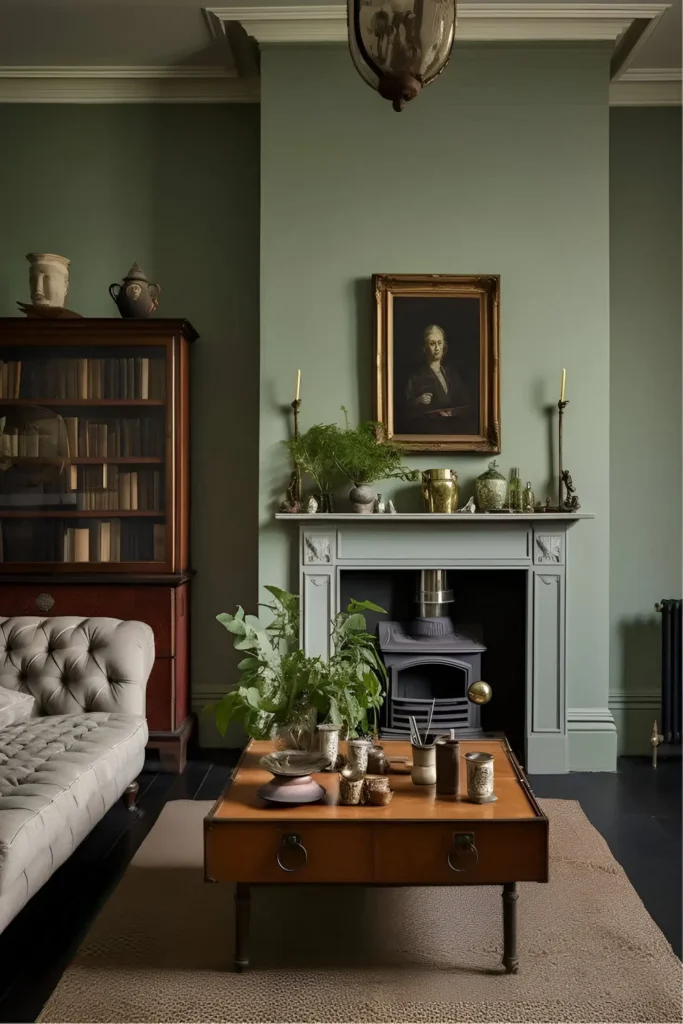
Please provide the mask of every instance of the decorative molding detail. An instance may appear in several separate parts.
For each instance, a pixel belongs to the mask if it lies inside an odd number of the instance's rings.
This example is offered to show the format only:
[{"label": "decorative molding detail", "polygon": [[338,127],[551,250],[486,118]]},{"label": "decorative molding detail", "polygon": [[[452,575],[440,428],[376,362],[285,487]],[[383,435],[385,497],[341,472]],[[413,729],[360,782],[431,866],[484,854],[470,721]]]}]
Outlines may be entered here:
[{"label": "decorative molding detail", "polygon": [[534,563],[538,565],[549,564],[561,564],[562,560],[562,537],[559,535],[547,535],[535,534],[534,540],[536,549]]},{"label": "decorative molding detail", "polygon": [[622,711],[640,710],[644,711],[651,710],[659,713],[661,705],[661,697],[660,692],[653,690],[631,692],[613,691],[609,693],[608,702],[610,710]]},{"label": "decorative molding detail", "polygon": [[616,726],[611,712],[609,708],[592,707],[594,708],[567,708],[567,731],[583,731],[616,732]]},{"label": "decorative molding detail", "polygon": [[[669,7],[666,3],[622,4],[564,3],[539,4],[514,2],[503,4],[466,2],[458,5],[456,39],[460,41],[490,42],[545,41],[617,41],[635,21],[656,22]],[[261,43],[345,43],[347,36],[346,5],[312,5],[307,6],[219,7],[206,8],[207,13],[222,22],[239,22],[248,34]]]},{"label": "decorative molding detail", "polygon": [[682,101],[682,72],[680,68],[632,68],[627,70],[610,84],[610,106],[680,106]]},{"label": "decorative molding detail", "polygon": [[304,560],[306,564],[328,564],[332,562],[330,536],[329,535],[311,534],[305,534],[304,539]]},{"label": "decorative molding detail", "polygon": [[172,67],[166,66],[66,67],[62,66],[20,67],[0,66],[0,102],[5,103],[228,103],[244,103],[259,102],[260,84],[258,80],[241,78],[229,74],[224,67]]}]

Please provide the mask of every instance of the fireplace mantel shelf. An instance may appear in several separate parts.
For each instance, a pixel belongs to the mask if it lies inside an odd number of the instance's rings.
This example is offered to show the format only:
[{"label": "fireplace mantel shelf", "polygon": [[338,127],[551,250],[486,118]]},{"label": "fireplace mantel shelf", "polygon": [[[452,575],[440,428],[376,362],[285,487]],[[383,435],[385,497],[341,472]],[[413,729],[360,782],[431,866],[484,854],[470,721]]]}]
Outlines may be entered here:
[{"label": "fireplace mantel shelf", "polygon": [[364,524],[372,522],[384,522],[447,521],[459,524],[509,522],[523,521],[540,523],[548,521],[560,521],[569,523],[582,519],[594,519],[596,514],[583,512],[573,513],[542,513],[462,513],[448,514],[426,513],[392,513],[376,514],[340,513],[277,513],[275,518],[282,521],[305,522],[313,523],[318,522],[353,521]]}]

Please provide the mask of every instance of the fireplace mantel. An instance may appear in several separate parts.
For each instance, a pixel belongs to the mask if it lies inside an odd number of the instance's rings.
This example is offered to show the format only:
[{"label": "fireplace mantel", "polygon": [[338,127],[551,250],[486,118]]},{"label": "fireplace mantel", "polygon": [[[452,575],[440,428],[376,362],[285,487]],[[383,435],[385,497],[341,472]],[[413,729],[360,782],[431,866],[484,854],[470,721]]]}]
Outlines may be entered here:
[{"label": "fireplace mantel", "polygon": [[302,619],[301,644],[308,655],[329,658],[330,621],[340,608],[341,572],[357,570],[401,570],[437,568],[475,570],[506,569],[526,572],[526,769],[535,775],[567,772],[567,708],[565,673],[566,627],[566,575],[569,528],[578,521],[595,518],[592,513],[487,514],[356,514],[352,513],[278,514],[277,519],[297,524],[299,535],[298,556]]},{"label": "fireplace mantel", "polygon": [[447,522],[455,526],[462,525],[503,522],[508,523],[531,522],[539,524],[550,521],[560,521],[569,524],[578,520],[596,518],[594,513],[541,513],[459,513],[451,514],[429,513],[397,513],[369,514],[347,513],[279,513],[274,517],[278,520],[314,523],[319,521],[330,522],[335,521],[384,524],[403,521],[416,522]]}]

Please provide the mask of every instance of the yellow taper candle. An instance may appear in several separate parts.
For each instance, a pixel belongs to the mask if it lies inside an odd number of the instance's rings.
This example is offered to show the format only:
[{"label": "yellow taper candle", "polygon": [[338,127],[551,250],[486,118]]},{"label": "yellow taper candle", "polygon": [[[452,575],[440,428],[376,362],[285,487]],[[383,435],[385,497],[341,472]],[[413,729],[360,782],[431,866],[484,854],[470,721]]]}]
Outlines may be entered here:
[{"label": "yellow taper candle", "polygon": [[296,401],[299,401],[300,397],[301,372],[300,368],[297,372],[296,396]]},{"label": "yellow taper candle", "polygon": [[561,394],[560,401],[564,403],[565,397],[566,371],[566,370],[564,367],[562,371],[561,386]]}]

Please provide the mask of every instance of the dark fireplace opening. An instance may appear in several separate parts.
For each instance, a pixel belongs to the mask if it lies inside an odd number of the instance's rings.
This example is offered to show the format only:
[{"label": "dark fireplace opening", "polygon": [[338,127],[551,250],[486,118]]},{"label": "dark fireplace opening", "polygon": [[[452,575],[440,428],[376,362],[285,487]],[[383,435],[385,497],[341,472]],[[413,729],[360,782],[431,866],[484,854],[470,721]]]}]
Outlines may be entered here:
[{"label": "dark fireplace opening", "polygon": [[[445,590],[446,603],[436,610],[445,617],[437,636],[415,636],[425,631],[419,623],[434,621],[419,618],[425,607],[416,602],[421,583],[420,570],[345,570],[341,572],[340,590],[341,608],[351,599],[370,600],[386,609],[388,615],[366,614],[369,627],[377,636],[393,682],[381,716],[381,731],[386,736],[409,735],[408,716],[415,713],[418,722],[424,722],[433,698],[437,699],[433,731],[446,732],[452,727],[472,733],[495,731],[504,732],[518,756],[524,763],[527,629],[527,573],[523,570],[448,569],[446,584],[452,595],[452,603]],[[480,707],[471,703],[466,697],[468,683],[481,679],[489,683],[494,693],[490,702]],[[434,606],[427,606],[427,614],[432,615]]]}]

